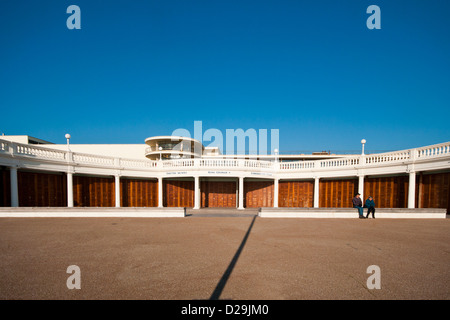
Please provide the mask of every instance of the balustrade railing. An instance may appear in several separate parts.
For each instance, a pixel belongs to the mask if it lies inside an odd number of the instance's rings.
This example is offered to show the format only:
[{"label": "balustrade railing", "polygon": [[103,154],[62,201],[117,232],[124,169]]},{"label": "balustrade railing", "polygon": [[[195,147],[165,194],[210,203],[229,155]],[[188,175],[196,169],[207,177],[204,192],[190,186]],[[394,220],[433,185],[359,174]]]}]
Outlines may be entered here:
[{"label": "balustrade railing", "polygon": [[410,150],[406,150],[404,151],[400,151],[381,154],[369,155],[365,157],[365,163],[368,164],[375,164],[384,163],[388,162],[389,163],[401,161],[405,161],[411,159],[411,152]]},{"label": "balustrade railing", "polygon": [[59,150],[48,148],[41,146],[16,143],[0,139],[0,154],[7,154],[11,156],[16,156],[28,158],[49,160],[60,162],[110,167],[115,167],[148,170],[157,170],[185,168],[189,169],[212,168],[230,168],[238,170],[266,170],[278,172],[291,171],[326,170],[377,165],[378,164],[385,164],[403,162],[446,156],[450,156],[450,142],[413,149],[386,153],[361,156],[346,157],[322,160],[287,162],[275,162],[263,160],[237,159],[206,159],[196,158],[192,159],[160,160],[146,160],[119,158]]},{"label": "balustrade railing", "polygon": [[311,169],[315,168],[316,161],[297,161],[295,162],[281,162],[277,163],[277,169],[282,170],[296,170],[307,169]]},{"label": "balustrade railing", "polygon": [[8,152],[9,144],[8,142],[0,140],[0,152],[6,152],[4,151]]},{"label": "balustrade railing", "polygon": [[450,142],[446,142],[448,143],[444,143],[425,147],[417,148],[417,158],[434,157],[436,157],[450,154]]},{"label": "balustrade railing", "polygon": [[273,169],[274,163],[269,161],[255,160],[245,160],[244,163],[244,167],[250,168],[265,169]]},{"label": "balustrade railing", "polygon": [[60,160],[64,160],[66,152],[57,150],[31,146],[30,145],[16,144],[16,147],[14,151],[17,155],[21,155],[34,157],[48,159]]},{"label": "balustrade railing", "polygon": [[194,159],[183,159],[181,160],[166,160],[160,161],[158,165],[162,164],[162,167],[165,168],[173,168],[184,167],[182,168],[189,167],[194,167]]},{"label": "balustrade railing", "polygon": [[355,166],[359,164],[360,159],[359,157],[357,158],[341,158],[326,160],[319,160],[319,168],[337,168],[342,167]]},{"label": "balustrade railing", "polygon": [[151,169],[156,168],[158,163],[156,161],[144,160],[123,159],[120,159],[120,167],[129,168],[146,168]]},{"label": "balustrade railing", "polygon": [[115,162],[113,157],[100,156],[96,155],[85,154],[77,153],[73,153],[73,161],[77,163],[84,164],[82,163],[89,164],[93,164],[110,166],[114,166]]},{"label": "balustrade railing", "polygon": [[238,160],[232,159],[198,159],[200,168],[201,167],[219,167],[224,168],[235,167],[239,167],[239,163]]}]

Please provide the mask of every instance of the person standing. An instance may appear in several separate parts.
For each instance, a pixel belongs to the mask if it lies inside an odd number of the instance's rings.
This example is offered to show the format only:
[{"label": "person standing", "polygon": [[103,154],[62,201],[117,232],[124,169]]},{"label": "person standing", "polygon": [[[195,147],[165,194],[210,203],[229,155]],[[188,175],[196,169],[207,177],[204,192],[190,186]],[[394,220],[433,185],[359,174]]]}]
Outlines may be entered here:
[{"label": "person standing", "polygon": [[359,218],[361,219],[365,219],[365,218],[363,214],[362,199],[361,201],[360,195],[358,192],[353,199],[352,198],[353,208],[357,208],[359,213]]},{"label": "person standing", "polygon": [[368,218],[370,213],[372,212],[372,218],[375,218],[375,203],[373,199],[373,197],[369,196],[367,200],[365,202],[365,207],[369,208],[367,213],[366,218]]}]

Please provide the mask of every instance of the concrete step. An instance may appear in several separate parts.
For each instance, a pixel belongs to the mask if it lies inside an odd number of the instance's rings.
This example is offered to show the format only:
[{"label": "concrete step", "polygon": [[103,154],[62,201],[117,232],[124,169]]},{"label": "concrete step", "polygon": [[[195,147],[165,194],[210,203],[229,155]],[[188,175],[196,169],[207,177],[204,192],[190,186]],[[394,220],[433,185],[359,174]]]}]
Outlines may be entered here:
[{"label": "concrete step", "polygon": [[151,217],[185,217],[185,208],[169,208],[147,207],[73,207],[69,208],[65,207],[0,207],[0,217],[11,217],[15,218],[22,217],[126,217],[140,217],[144,218]]},{"label": "concrete step", "polygon": [[[259,215],[260,217],[275,218],[358,218],[358,212],[356,208],[261,208]],[[441,219],[446,219],[446,209],[432,208],[376,208],[375,218],[399,218],[412,219],[416,218],[423,219],[432,219],[436,218]],[[367,215],[367,209],[364,209],[364,215]]]},{"label": "concrete step", "polygon": [[202,208],[197,210],[191,209],[186,209],[186,217],[252,217],[259,214],[259,208],[248,208],[241,210],[234,208]]}]

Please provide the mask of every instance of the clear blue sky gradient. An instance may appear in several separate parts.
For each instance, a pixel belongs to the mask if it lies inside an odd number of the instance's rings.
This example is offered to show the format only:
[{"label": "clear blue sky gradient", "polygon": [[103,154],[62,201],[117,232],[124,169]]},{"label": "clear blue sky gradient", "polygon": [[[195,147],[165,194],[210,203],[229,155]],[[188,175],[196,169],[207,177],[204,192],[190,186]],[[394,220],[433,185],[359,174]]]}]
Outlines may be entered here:
[{"label": "clear blue sky gradient", "polygon": [[[65,143],[64,133],[72,133],[72,143],[143,143],[145,138],[156,135],[168,135],[180,127],[193,131],[195,119],[203,121],[203,128],[231,129],[280,129],[280,152],[329,150],[334,151],[359,150],[361,138],[367,139],[366,150],[396,150],[450,141],[450,29],[449,24],[450,0],[417,1],[345,0],[340,1],[260,0],[196,0],[100,1],[96,0],[46,1],[23,1],[1,0],[0,7],[0,131],[9,134],[26,134],[58,143]],[[68,30],[66,8],[72,4],[81,7],[81,30]],[[366,8],[372,4],[381,7],[381,30],[368,30]]]}]

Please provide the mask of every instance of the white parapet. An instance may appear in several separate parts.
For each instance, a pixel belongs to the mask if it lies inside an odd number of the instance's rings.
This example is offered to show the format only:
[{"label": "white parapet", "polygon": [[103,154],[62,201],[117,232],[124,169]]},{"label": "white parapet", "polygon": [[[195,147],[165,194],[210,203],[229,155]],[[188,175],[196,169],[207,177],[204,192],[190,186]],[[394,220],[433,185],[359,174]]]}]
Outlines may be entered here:
[{"label": "white parapet", "polygon": [[103,218],[110,217],[133,218],[162,218],[185,217],[185,208],[134,208],[121,208],[109,207],[105,208],[81,207],[70,208],[56,207],[25,207],[13,208],[5,207],[0,209],[0,218],[45,218],[50,217],[54,218],[71,217],[75,218],[80,217],[88,217]]},{"label": "white parapet", "polygon": [[[351,208],[261,208],[259,215],[260,217],[269,218],[354,218],[358,219],[358,213],[357,209]],[[413,219],[446,219],[446,209],[427,208],[415,209],[393,208],[376,208],[375,218]],[[367,213],[366,208],[364,213]]]}]

